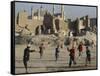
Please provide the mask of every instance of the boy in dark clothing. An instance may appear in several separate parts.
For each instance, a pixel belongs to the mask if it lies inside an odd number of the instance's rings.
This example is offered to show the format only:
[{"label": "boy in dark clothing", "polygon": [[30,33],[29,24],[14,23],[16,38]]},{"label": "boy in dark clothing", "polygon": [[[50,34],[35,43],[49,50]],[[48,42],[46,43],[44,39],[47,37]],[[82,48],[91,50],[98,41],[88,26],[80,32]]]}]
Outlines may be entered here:
[{"label": "boy in dark clothing", "polygon": [[87,45],[86,50],[86,66],[87,66],[88,61],[90,65],[91,61],[91,53],[88,47]]},{"label": "boy in dark clothing", "polygon": [[79,56],[81,56],[83,49],[83,45],[81,41],[78,47],[79,52]]},{"label": "boy in dark clothing", "polygon": [[29,61],[30,53],[30,52],[34,52],[36,50],[30,50],[30,46],[26,46],[28,47],[24,49],[24,52],[23,61],[26,71],[27,74],[27,62]]},{"label": "boy in dark clothing", "polygon": [[56,61],[55,59],[56,62],[59,56],[59,50],[60,52],[59,48],[59,45],[57,45],[57,47],[55,49],[55,57]]},{"label": "boy in dark clothing", "polygon": [[72,49],[68,50],[70,49],[66,49],[71,53],[69,54],[70,58],[69,63],[69,67],[71,67],[73,61],[73,64],[76,64],[75,57],[75,48],[73,46]]},{"label": "boy in dark clothing", "polygon": [[43,51],[44,47],[43,46],[43,42],[39,47],[40,52],[39,50],[40,56],[41,59],[43,55]]}]

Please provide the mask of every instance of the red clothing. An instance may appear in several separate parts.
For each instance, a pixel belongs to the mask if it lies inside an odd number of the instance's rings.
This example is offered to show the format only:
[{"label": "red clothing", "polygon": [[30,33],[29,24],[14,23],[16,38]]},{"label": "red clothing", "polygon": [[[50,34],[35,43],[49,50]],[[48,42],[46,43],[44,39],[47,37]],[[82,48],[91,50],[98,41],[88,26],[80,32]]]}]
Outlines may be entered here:
[{"label": "red clothing", "polygon": [[80,44],[78,48],[80,52],[83,50],[83,46]]},{"label": "red clothing", "polygon": [[75,56],[75,49],[71,49],[70,52],[70,56],[73,57]]}]

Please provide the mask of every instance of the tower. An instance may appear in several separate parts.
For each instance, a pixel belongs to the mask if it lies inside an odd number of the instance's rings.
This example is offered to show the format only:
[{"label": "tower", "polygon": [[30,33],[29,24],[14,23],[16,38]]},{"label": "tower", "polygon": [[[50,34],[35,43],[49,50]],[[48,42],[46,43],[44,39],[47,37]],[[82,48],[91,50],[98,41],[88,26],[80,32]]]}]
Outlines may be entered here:
[{"label": "tower", "polygon": [[16,19],[16,23],[19,24],[19,11]]},{"label": "tower", "polygon": [[40,19],[40,9],[38,9],[38,19]]},{"label": "tower", "polygon": [[41,4],[40,11],[40,15],[42,12],[42,8],[43,8]]},{"label": "tower", "polygon": [[31,8],[31,16],[33,19],[34,15],[34,11],[32,6]]},{"label": "tower", "polygon": [[54,17],[54,5],[53,3],[53,8],[52,13]]},{"label": "tower", "polygon": [[64,21],[64,5],[61,5],[61,16]]}]

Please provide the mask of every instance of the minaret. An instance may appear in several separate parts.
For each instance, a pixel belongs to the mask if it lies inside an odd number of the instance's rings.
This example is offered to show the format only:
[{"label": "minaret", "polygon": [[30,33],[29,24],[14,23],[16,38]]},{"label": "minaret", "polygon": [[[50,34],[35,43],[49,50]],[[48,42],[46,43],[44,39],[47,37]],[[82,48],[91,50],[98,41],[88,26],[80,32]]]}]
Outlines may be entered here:
[{"label": "minaret", "polygon": [[19,13],[18,11],[17,20],[16,18],[16,23],[19,24]]},{"label": "minaret", "polygon": [[41,4],[40,11],[40,15],[42,11],[42,9],[43,8]]},{"label": "minaret", "polygon": [[61,5],[61,16],[63,20],[64,18],[64,5]]},{"label": "minaret", "polygon": [[34,17],[34,11],[32,6],[31,8],[31,14],[32,20]]},{"label": "minaret", "polygon": [[32,16],[32,10],[33,10],[31,6],[31,18]]},{"label": "minaret", "polygon": [[41,15],[40,19],[44,18],[42,16],[42,14],[43,8],[41,4],[40,11],[40,17]]},{"label": "minaret", "polygon": [[53,18],[53,27],[54,33],[57,33],[55,22],[54,13],[54,5],[53,3],[53,8],[52,12]]},{"label": "minaret", "polygon": [[38,18],[40,21],[40,9],[42,8],[39,8],[38,11]]},{"label": "minaret", "polygon": [[53,8],[52,13],[54,17],[54,5],[53,3]]}]

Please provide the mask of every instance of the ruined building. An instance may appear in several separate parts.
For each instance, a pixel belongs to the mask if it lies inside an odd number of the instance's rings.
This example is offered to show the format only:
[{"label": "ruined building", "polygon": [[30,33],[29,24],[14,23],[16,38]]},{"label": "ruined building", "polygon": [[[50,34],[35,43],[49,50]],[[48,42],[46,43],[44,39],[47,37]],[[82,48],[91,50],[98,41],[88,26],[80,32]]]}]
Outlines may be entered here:
[{"label": "ruined building", "polygon": [[35,10],[31,8],[31,15],[29,15],[27,11],[23,10],[25,11],[20,11],[17,15],[15,21],[16,22],[15,27],[16,27],[15,31],[18,33],[23,34],[21,35],[26,35],[32,33],[33,35],[46,34],[52,34],[57,33],[66,35],[68,31],[68,24],[69,23],[65,22],[64,7],[65,6],[61,5],[61,12],[59,13],[54,13],[55,9],[54,8],[54,4],[53,7],[52,14],[46,10],[43,10],[42,7],[42,5],[39,9]]},{"label": "ruined building", "polygon": [[80,18],[77,18],[77,19],[71,22],[71,27],[70,27],[72,31],[73,29],[74,33],[76,36],[80,34],[84,33],[90,29],[90,17],[89,19],[88,15],[84,16]]}]

